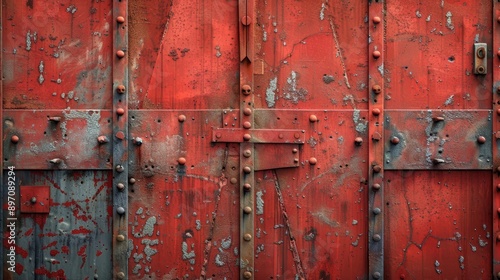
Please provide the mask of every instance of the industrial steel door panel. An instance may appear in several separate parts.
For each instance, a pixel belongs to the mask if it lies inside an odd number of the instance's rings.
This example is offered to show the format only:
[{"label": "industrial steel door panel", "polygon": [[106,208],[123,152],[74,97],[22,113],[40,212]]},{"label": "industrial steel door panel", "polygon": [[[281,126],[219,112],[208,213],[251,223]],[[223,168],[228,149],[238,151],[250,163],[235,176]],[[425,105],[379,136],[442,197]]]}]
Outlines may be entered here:
[{"label": "industrial steel door panel", "polygon": [[388,0],[344,1],[251,0],[219,1],[196,0],[22,1],[3,0],[1,33],[2,161],[2,227],[4,239],[0,260],[4,265],[4,279],[238,279],[500,279],[500,211],[500,70],[500,1],[398,1]]}]

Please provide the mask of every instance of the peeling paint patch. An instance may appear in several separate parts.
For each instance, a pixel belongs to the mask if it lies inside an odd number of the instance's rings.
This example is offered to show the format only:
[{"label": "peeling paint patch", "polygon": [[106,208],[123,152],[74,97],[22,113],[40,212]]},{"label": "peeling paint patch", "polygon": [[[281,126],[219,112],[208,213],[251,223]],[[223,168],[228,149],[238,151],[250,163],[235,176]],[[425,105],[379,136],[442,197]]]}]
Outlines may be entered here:
[{"label": "peeling paint patch", "polygon": [[221,52],[220,51],[220,46],[216,45],[218,46],[215,46],[216,54],[214,55],[218,58],[222,56]]},{"label": "peeling paint patch", "polygon": [[338,227],[340,226],[338,222],[330,218],[329,211],[331,212],[331,210],[322,210],[320,211],[311,213],[311,215],[320,221],[332,227]]},{"label": "peeling paint patch", "polygon": [[325,15],[324,13],[326,8],[326,4],[324,3],[323,2],[321,7],[320,14],[320,20],[324,20]]},{"label": "peeling paint patch", "polygon": [[29,51],[31,50],[31,34],[29,30],[26,35],[26,50]]},{"label": "peeling paint patch", "polygon": [[140,243],[146,245],[144,249],[144,253],[146,256],[146,260],[150,262],[151,262],[151,257],[156,254],[157,254],[158,251],[157,250],[150,247],[151,246],[157,245],[159,244],[159,240],[157,239],[153,240],[147,239],[143,239]]},{"label": "peeling paint patch", "polygon": [[257,193],[256,191],[256,201],[257,209],[256,214],[258,215],[262,215],[264,212],[264,202],[262,198],[263,194],[263,192],[262,191],[258,191]]},{"label": "peeling paint patch", "polygon": [[329,84],[334,81],[335,81],[335,78],[331,75],[324,74],[323,77],[323,81],[325,84]]},{"label": "peeling paint patch", "polygon": [[381,75],[384,75],[384,65],[382,64],[377,68]]},{"label": "peeling paint patch", "polygon": [[221,248],[225,249],[226,250],[230,248],[232,241],[230,236],[226,239],[222,239],[221,244]]},{"label": "peeling paint patch", "polygon": [[71,5],[65,10],[69,13],[74,14],[76,13],[77,9],[75,5]]},{"label": "peeling paint patch", "polygon": [[225,264],[222,260],[220,255],[218,254],[217,253],[215,260],[215,262],[216,266],[220,267],[225,265]]},{"label": "peeling paint patch", "polygon": [[193,259],[195,258],[195,254],[194,250],[188,252],[188,245],[184,240],[182,243],[182,259],[185,260]]},{"label": "peeling paint patch", "polygon": [[454,95],[451,95],[444,103],[444,105],[448,106],[449,105],[453,104],[454,100]]},{"label": "peeling paint patch", "polygon": [[360,110],[355,109],[353,112],[353,120],[356,126],[355,125],[355,130],[360,133],[364,133],[366,131],[367,127],[367,121],[360,118]]},{"label": "peeling paint patch", "polygon": [[266,101],[269,108],[270,108],[274,107],[275,103],[275,92],[277,89],[277,77],[271,79],[268,87],[266,91]]},{"label": "peeling paint patch", "polygon": [[196,230],[199,230],[197,231],[201,230],[201,221],[199,220],[197,220],[195,221],[196,225]]},{"label": "peeling paint patch", "polygon": [[448,29],[453,30],[454,30],[454,26],[452,22],[452,15],[451,11],[448,11],[446,15],[447,21],[446,25]]},{"label": "peeling paint patch", "polygon": [[308,94],[307,90],[306,90],[302,88],[298,88],[298,80],[300,77],[299,73],[293,71],[292,70],[290,75],[287,79],[288,88],[284,91],[283,97],[284,99],[289,100],[293,103],[296,104],[301,100],[306,100],[305,96]]}]

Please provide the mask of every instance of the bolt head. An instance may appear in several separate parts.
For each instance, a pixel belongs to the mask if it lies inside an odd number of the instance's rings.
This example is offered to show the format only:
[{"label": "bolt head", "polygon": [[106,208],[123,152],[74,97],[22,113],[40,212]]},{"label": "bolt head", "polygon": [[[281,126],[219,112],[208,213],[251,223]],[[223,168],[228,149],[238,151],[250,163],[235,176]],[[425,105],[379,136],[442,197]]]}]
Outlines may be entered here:
[{"label": "bolt head", "polygon": [[241,23],[246,26],[250,25],[252,21],[251,17],[247,16],[243,16],[241,19]]},{"label": "bolt head", "polygon": [[309,117],[309,121],[313,123],[318,121],[318,119],[316,115],[310,115]]},{"label": "bolt head", "polygon": [[248,158],[249,157],[252,155],[252,151],[247,149],[248,150],[244,150],[243,153],[244,157]]},{"label": "bolt head", "polygon": [[245,108],[243,111],[244,115],[249,116],[252,114],[252,110],[249,108]]},{"label": "bolt head", "polygon": [[19,137],[17,135],[13,135],[11,138],[11,142],[15,144],[19,142]]},{"label": "bolt head", "polygon": [[301,138],[300,137],[300,134],[298,133],[294,133],[294,137],[297,139]]},{"label": "bolt head", "polygon": [[372,88],[373,93],[378,95],[379,94],[381,93],[381,89],[382,90],[380,85],[373,85]]},{"label": "bolt head", "polygon": [[374,24],[379,24],[381,22],[381,18],[377,16],[374,16],[372,20]]},{"label": "bolt head", "polygon": [[248,122],[244,122],[243,124],[243,127],[246,129],[250,129],[252,127],[251,123],[247,121]]},{"label": "bolt head", "polygon": [[500,23],[500,17],[498,17],[497,20],[498,23]]},{"label": "bolt head", "polygon": [[124,171],[124,167],[121,165],[116,165],[115,169],[116,169],[117,172],[123,172]]},{"label": "bolt head", "polygon": [[375,59],[377,59],[381,56],[381,52],[377,50],[372,53],[372,54]]},{"label": "bolt head", "polygon": [[395,145],[397,145],[400,141],[400,139],[398,137],[394,136],[391,138],[391,143]]},{"label": "bolt head", "polygon": [[298,151],[299,150],[295,148],[293,149],[292,150],[293,153],[297,153]]},{"label": "bolt head", "polygon": [[122,16],[118,16],[116,19],[117,22],[120,23],[124,23],[125,22],[125,18]]},{"label": "bolt head", "polygon": [[108,138],[106,136],[100,135],[102,136],[98,136],[97,139],[98,143],[103,144],[109,142]]},{"label": "bolt head", "polygon": [[373,170],[376,174],[377,173],[381,172],[382,168],[380,165],[377,165],[373,166]]},{"label": "bolt head", "polygon": [[498,87],[497,87],[496,91],[497,89],[497,94],[500,94],[500,86]]},{"label": "bolt head", "polygon": [[121,131],[118,131],[115,135],[116,138],[122,140],[125,138],[125,134]]},{"label": "bolt head", "polygon": [[251,167],[247,166],[246,165],[243,169],[244,173],[248,174],[251,173],[252,170]]},{"label": "bolt head", "polygon": [[135,184],[136,180],[136,179],[132,177],[129,179],[129,183],[131,184]]},{"label": "bolt head", "polygon": [[244,134],[243,138],[245,141],[249,141],[251,139],[251,135],[249,134]]},{"label": "bolt head", "polygon": [[484,144],[486,142],[486,138],[483,136],[478,136],[477,141],[479,144]]},{"label": "bolt head", "polygon": [[121,234],[117,235],[116,240],[120,242],[126,241],[125,240],[125,236]]},{"label": "bolt head", "polygon": [[400,279],[405,279],[405,277],[406,279],[405,274],[401,274],[400,277]]},{"label": "bolt head", "polygon": [[380,279],[381,275],[380,272],[374,272],[372,276],[373,276],[374,279]]},{"label": "bolt head", "polygon": [[355,145],[359,146],[363,143],[363,139],[360,137],[356,137],[354,141],[355,143]]},{"label": "bolt head", "polygon": [[252,235],[248,233],[246,233],[245,235],[244,233],[243,239],[246,241],[250,241],[252,239]]},{"label": "bolt head", "polygon": [[252,273],[248,271],[246,271],[243,273],[243,277],[246,279],[250,279],[252,277]]},{"label": "bolt head", "polygon": [[177,161],[179,164],[180,165],[185,165],[186,163],[186,158],[182,157],[179,157]]},{"label": "bolt head", "polygon": [[315,157],[311,157],[309,160],[309,164],[312,165],[318,164],[317,163],[317,159]]},{"label": "bolt head", "polygon": [[117,185],[117,189],[120,191],[123,191],[125,187],[126,186],[122,183],[118,183]]},{"label": "bolt head", "polygon": [[125,208],[123,207],[117,207],[116,212],[120,215],[126,214],[125,213]]},{"label": "bolt head", "polygon": [[118,279],[124,279],[125,277],[125,273],[123,272],[118,272],[116,275]]},{"label": "bolt head", "polygon": [[234,177],[230,179],[230,183],[235,184],[236,184],[238,180],[236,179],[238,178],[234,178]]},{"label": "bolt head", "polygon": [[125,57],[125,52],[122,50],[118,50],[116,53],[117,57],[120,58],[121,58]]},{"label": "bolt head", "polygon": [[251,86],[247,85],[243,85],[242,88],[242,94],[246,95],[250,95],[251,91]]},{"label": "bolt head", "polygon": [[381,185],[377,183],[376,183],[372,185],[372,189],[375,191],[377,191],[381,189]]},{"label": "bolt head", "polygon": [[250,191],[252,187],[250,184],[246,183],[243,185],[243,187],[245,191]]},{"label": "bolt head", "polygon": [[500,234],[497,234],[496,238],[498,242],[499,240],[500,242]]},{"label": "bolt head", "polygon": [[373,211],[374,214],[377,215],[381,213],[381,209],[379,208],[374,208]]},{"label": "bolt head", "polygon": [[378,234],[374,234],[372,238],[373,240],[377,242],[381,240],[381,236]]},{"label": "bolt head", "polygon": [[372,110],[372,114],[375,116],[381,115],[380,114],[381,112],[379,108],[376,108]]},{"label": "bolt head", "polygon": [[118,108],[116,111],[117,114],[119,115],[123,115],[125,112],[126,111],[122,108]]},{"label": "bolt head", "polygon": [[246,206],[243,208],[243,212],[247,214],[250,214],[252,212],[252,208],[250,206]]},{"label": "bolt head", "polygon": [[36,197],[32,197],[30,200],[31,203],[34,204],[37,202],[37,198]]},{"label": "bolt head", "polygon": [[179,115],[178,118],[179,123],[180,122],[184,122],[186,120],[186,116],[184,115]]},{"label": "bolt head", "polygon": [[125,86],[123,85],[118,85],[116,89],[117,93],[122,94],[124,94],[126,90]]}]

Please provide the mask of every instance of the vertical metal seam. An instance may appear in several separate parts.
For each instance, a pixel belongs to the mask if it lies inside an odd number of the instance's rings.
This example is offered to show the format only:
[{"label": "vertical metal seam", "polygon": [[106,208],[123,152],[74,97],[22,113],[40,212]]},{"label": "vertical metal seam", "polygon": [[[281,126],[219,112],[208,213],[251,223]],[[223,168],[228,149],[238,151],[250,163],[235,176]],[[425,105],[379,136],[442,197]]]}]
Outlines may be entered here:
[{"label": "vertical metal seam", "polygon": [[[127,53],[128,49],[128,4],[127,0],[115,0],[113,3],[113,58],[113,122],[113,186],[113,217],[112,221],[113,227],[113,274],[115,279],[124,279],[128,278],[128,241],[127,237],[128,229],[128,145],[129,140],[128,133],[128,57]],[[116,113],[118,109],[125,111],[120,115]],[[118,184],[122,184],[119,189],[117,188]]]},{"label": "vertical metal seam", "polygon": [[[492,190],[492,229],[494,235],[493,239],[492,266],[492,279],[500,279],[500,224],[498,210],[500,207],[500,176],[500,166],[499,139],[496,137],[492,137],[492,157],[494,170],[492,170]],[[499,92],[500,86],[500,70],[499,72],[500,62],[499,60],[500,56],[500,29],[498,25],[500,24],[500,2],[493,0],[492,7],[492,30],[493,28],[492,49],[492,76],[493,85],[492,92],[492,97],[493,103],[492,107],[493,111],[492,136],[500,130],[500,104]]]},{"label": "vertical metal seam", "polygon": [[[368,91],[369,101],[369,138],[369,158],[368,165],[369,174],[368,181],[369,185],[368,214],[368,231],[369,276],[368,279],[384,279],[384,190],[383,185],[384,147],[385,143],[384,134],[384,71],[379,71],[379,67],[383,69],[385,45],[384,44],[385,23],[384,12],[384,5],[383,1],[371,1],[368,8],[369,12],[368,29],[369,38],[368,47],[368,67],[369,87]],[[377,215],[373,212],[375,208],[382,209],[382,213]]]}]

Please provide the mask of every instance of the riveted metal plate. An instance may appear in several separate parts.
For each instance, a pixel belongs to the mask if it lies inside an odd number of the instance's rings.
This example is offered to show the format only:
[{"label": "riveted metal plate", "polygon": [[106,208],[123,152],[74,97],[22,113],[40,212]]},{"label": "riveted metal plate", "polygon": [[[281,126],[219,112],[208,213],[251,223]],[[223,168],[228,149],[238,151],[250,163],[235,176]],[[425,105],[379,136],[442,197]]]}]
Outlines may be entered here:
[{"label": "riveted metal plate", "polygon": [[[212,140],[215,142],[235,142],[266,143],[298,143],[302,144],[305,142],[304,135],[304,131],[300,130],[272,129],[236,129],[238,128],[230,129],[222,129],[214,128],[212,135]],[[251,135],[248,140],[243,139],[245,134]]]},{"label": "riveted metal plate", "polygon": [[256,171],[283,168],[298,167],[300,163],[299,149],[300,145],[296,144],[256,144],[254,148],[254,165]]},{"label": "riveted metal plate", "polygon": [[[491,111],[485,110],[463,110],[459,111],[423,110],[401,111],[390,110],[385,112],[385,137],[386,141],[385,156],[385,169],[492,169],[491,134],[492,125],[491,116]],[[394,137],[398,140],[391,142]]]},{"label": "riveted metal plate", "polygon": [[50,209],[50,186],[20,186],[20,213],[49,213]]},{"label": "riveted metal plate", "polygon": [[[14,166],[18,169],[106,169],[111,168],[111,143],[98,143],[98,137],[103,135],[112,140],[111,129],[111,112],[102,110],[55,110],[31,111],[5,110],[3,124],[3,146],[4,166]],[[14,144],[11,136],[16,136],[20,139]]]}]

